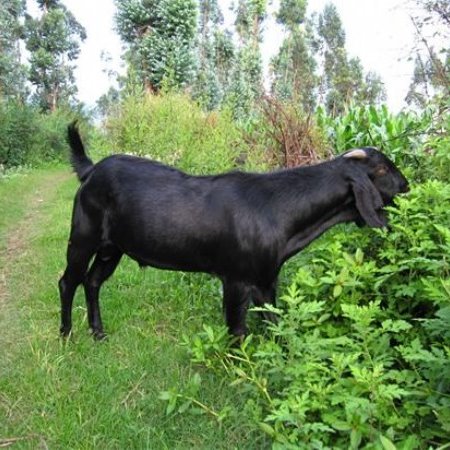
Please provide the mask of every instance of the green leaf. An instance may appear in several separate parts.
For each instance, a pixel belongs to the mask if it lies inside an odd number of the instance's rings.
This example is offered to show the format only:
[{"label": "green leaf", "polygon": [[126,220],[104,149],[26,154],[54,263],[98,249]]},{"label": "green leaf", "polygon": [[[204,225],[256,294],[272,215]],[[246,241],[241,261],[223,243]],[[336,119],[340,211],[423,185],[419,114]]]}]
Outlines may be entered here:
[{"label": "green leaf", "polygon": [[340,296],[343,290],[342,286],[340,285],[335,285],[333,289],[333,297],[336,298]]},{"label": "green leaf", "polygon": [[358,449],[362,439],[362,435],[360,431],[355,429],[351,430],[350,439],[351,448],[354,449]]},{"label": "green leaf", "polygon": [[355,260],[360,266],[363,262],[364,256],[364,252],[359,248],[356,251],[355,256]]},{"label": "green leaf", "polygon": [[398,333],[402,331],[406,331],[412,328],[412,325],[407,322],[403,320],[396,320],[388,319],[384,321],[383,320],[382,325],[383,329],[394,333]]},{"label": "green leaf", "polygon": [[382,445],[385,450],[397,450],[396,446],[394,444],[391,440],[384,436],[380,434],[379,437]]},{"label": "green leaf", "polygon": [[408,438],[401,442],[400,447],[401,450],[414,450],[420,446],[420,442],[418,437],[414,435],[410,435],[412,436],[408,436]]},{"label": "green leaf", "polygon": [[166,415],[169,415],[175,410],[177,402],[177,396],[172,396],[169,400],[166,410]]},{"label": "green leaf", "polygon": [[190,407],[192,403],[191,400],[188,400],[185,402],[179,407],[178,412],[178,413],[182,414],[187,411],[189,407]]},{"label": "green leaf", "polygon": [[347,422],[338,420],[334,420],[330,425],[335,429],[339,431],[349,431],[352,429],[352,425]]},{"label": "green leaf", "polygon": [[167,401],[171,398],[173,394],[171,392],[167,391],[163,391],[159,393],[158,398],[161,400]]},{"label": "green leaf", "polygon": [[272,437],[275,435],[275,431],[273,427],[266,423],[262,422],[260,422],[259,425],[260,429],[267,434]]}]

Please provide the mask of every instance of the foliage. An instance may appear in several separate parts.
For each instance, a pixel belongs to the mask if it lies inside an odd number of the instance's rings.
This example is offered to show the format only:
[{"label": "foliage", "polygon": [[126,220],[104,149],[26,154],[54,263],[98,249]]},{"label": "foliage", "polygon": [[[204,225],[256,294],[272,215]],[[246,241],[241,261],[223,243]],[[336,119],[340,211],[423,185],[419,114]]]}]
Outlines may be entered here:
[{"label": "foliage", "polygon": [[26,15],[26,47],[30,54],[29,80],[35,86],[34,101],[44,111],[55,111],[58,106],[67,105],[77,91],[75,84],[73,62],[78,58],[80,50],[80,42],[86,38],[85,30],[77,21],[71,12],[59,1],[40,1],[39,5],[42,11],[41,17],[37,18]]},{"label": "foliage", "polygon": [[384,151],[398,164],[403,167],[408,177],[416,181],[423,181],[431,178],[443,180],[447,180],[450,167],[450,160],[447,151],[450,140],[450,120],[447,113],[442,114],[438,108],[431,107],[419,113],[402,111],[394,116],[385,105],[380,107],[370,106],[352,106],[347,109],[346,113],[337,118],[329,116],[322,107],[317,110],[317,121],[319,126],[324,132],[334,151],[341,153],[351,148],[370,146],[378,147]]},{"label": "foliage", "polygon": [[[117,30],[129,49],[125,57],[128,64],[127,86],[133,83],[142,86],[144,92],[158,93],[163,87],[187,92],[208,111],[223,108],[232,111],[233,117],[241,123],[254,119],[259,99],[264,94],[263,77],[263,60],[260,48],[263,36],[263,24],[267,14],[267,0],[239,0],[232,5],[235,15],[234,34],[222,27],[223,18],[217,1],[202,0],[197,4],[191,0],[178,0],[172,3],[165,0],[129,0],[116,3],[118,11],[116,18]],[[272,94],[281,100],[290,100],[301,103],[305,111],[312,111],[316,104],[325,104],[327,111],[337,116],[354,100],[364,104],[379,103],[384,97],[384,89],[380,77],[374,72],[365,73],[359,58],[349,58],[345,48],[345,35],[340,18],[335,7],[329,4],[315,21],[306,17],[307,0],[282,0],[276,18],[285,28],[286,36],[277,55],[272,59],[271,70],[273,75]],[[198,10],[199,19],[197,27],[194,19]]]},{"label": "foliage", "polygon": [[232,69],[234,62],[235,52],[236,50],[233,41],[232,33],[228,31],[216,30],[214,36],[214,43],[215,67],[217,76],[224,92],[226,92],[229,88]]},{"label": "foliage", "polygon": [[180,168],[195,173],[215,173],[231,169],[237,165],[238,157],[247,153],[248,149],[240,140],[240,130],[229,115],[225,112],[220,114],[215,112],[205,113],[185,95],[177,94],[165,94],[157,96],[130,97],[125,100],[117,116],[111,118],[106,125],[112,142],[112,147],[118,151],[134,153],[175,165]]},{"label": "foliage", "polygon": [[280,9],[277,16],[277,20],[286,28],[287,35],[280,47],[278,54],[272,60],[272,70],[274,78],[272,85],[272,92],[277,98],[285,100],[292,99],[301,103],[306,111],[311,111],[315,103],[314,95],[314,91],[317,84],[317,80],[315,75],[316,63],[312,53],[311,30],[310,26],[305,27],[306,17],[306,0],[285,0],[280,3]]},{"label": "foliage", "polygon": [[312,111],[317,104],[324,105],[328,113],[335,117],[343,113],[346,107],[355,101],[362,105],[379,103],[386,97],[380,76],[373,72],[365,73],[359,58],[350,58],[345,47],[345,32],[336,7],[332,4],[327,4],[321,14],[314,14],[310,17],[306,16],[307,0],[282,0],[280,5],[276,20],[286,29],[286,35],[277,55],[271,60],[271,69],[273,76],[271,91],[277,98],[301,103],[305,111]]},{"label": "foliage", "polygon": [[114,109],[118,106],[120,97],[119,91],[115,87],[110,87],[108,91],[97,99],[96,104],[96,112],[99,116],[103,118],[107,118],[109,114],[113,114]]},{"label": "foliage", "polygon": [[235,27],[241,43],[239,49],[237,50],[232,71],[230,84],[228,90],[225,95],[225,104],[233,113],[233,117],[242,122],[248,119],[255,111],[255,104],[263,92],[262,71],[263,73],[260,45],[262,38],[262,24],[265,18],[267,5],[265,0],[239,0],[236,6],[236,16]]},{"label": "foliage", "polygon": [[379,103],[386,98],[380,77],[376,74],[370,72],[365,75],[359,58],[349,58],[345,46],[345,32],[336,7],[331,3],[326,5],[323,11],[315,20],[316,33],[315,37],[314,48],[319,58],[321,69],[319,76],[321,80],[319,87],[319,100],[324,103],[328,113],[335,117],[340,115],[348,104],[355,100],[364,104]]},{"label": "foliage", "polygon": [[26,95],[25,78],[25,69],[20,60],[20,40],[23,34],[23,27],[21,20],[24,14],[26,5],[25,0],[4,0],[0,6],[0,97],[10,99],[23,100]]},{"label": "foliage", "polygon": [[65,135],[67,125],[73,116],[71,112],[62,109],[50,114],[42,114],[37,110],[25,105],[12,102],[4,103],[0,104],[0,167],[7,168],[23,165],[38,166],[45,162],[67,160]]},{"label": "foliage", "polygon": [[221,102],[224,88],[216,71],[217,67],[217,43],[217,39],[220,35],[218,26],[223,19],[217,0],[204,0],[199,2],[200,15],[198,37],[198,67],[195,80],[192,87],[192,95],[194,99],[198,100],[208,111],[217,108]]},{"label": "foliage", "polygon": [[426,449],[434,445],[445,444],[450,430],[450,333],[450,267],[448,261],[450,246],[449,212],[450,186],[439,181],[430,181],[413,189],[409,197],[399,199],[397,208],[391,208],[391,230],[367,233],[343,227],[322,239],[288,268],[294,275],[281,298],[281,308],[268,308],[280,316],[279,323],[270,326],[271,337],[257,339],[250,336],[238,350],[227,350],[227,342],[217,329],[190,339],[188,344],[193,362],[204,365],[229,381],[247,401],[245,420],[253,420],[254,426],[272,437],[274,449],[310,449],[343,448],[380,449]]},{"label": "foliage", "polygon": [[239,49],[237,53],[231,77],[230,85],[225,97],[224,103],[225,107],[231,110],[236,121],[243,123],[252,119],[255,115],[255,105],[259,96],[262,94],[262,82],[261,78],[262,70],[262,63],[261,56],[257,47],[248,46]]},{"label": "foliage", "polygon": [[117,14],[116,19],[117,29],[123,41],[129,45],[128,63],[137,74],[140,81],[147,91],[160,91],[164,81],[175,88],[185,85],[191,78],[194,61],[193,50],[196,27],[196,17],[197,9],[194,0],[129,0],[125,1],[117,1]]},{"label": "foliage", "polygon": [[279,10],[276,16],[279,23],[285,26],[289,29],[292,30],[298,27],[298,25],[304,22],[306,13],[307,4],[307,0],[281,0]]},{"label": "foliage", "polygon": [[423,170],[428,178],[435,178],[444,181],[448,181],[448,175],[450,172],[450,114],[448,113],[450,106],[450,99],[447,99],[447,106],[443,108],[432,109],[432,124],[431,131],[425,143],[425,152],[428,157],[424,158],[423,165]]},{"label": "foliage", "polygon": [[317,81],[314,74],[315,62],[308,47],[307,40],[307,35],[300,29],[292,32],[287,36],[281,45],[279,52],[272,60],[272,70],[274,79],[272,85],[272,93],[278,98],[284,100],[290,99],[299,100],[306,110],[312,110],[315,103],[314,92]]},{"label": "foliage", "polygon": [[448,1],[438,0],[411,0],[418,10],[412,15],[411,19],[416,31],[416,44],[414,49],[415,55],[415,64],[413,78],[406,99],[408,103],[424,108],[431,99],[444,104],[450,92],[450,48],[448,44],[450,37],[450,7]]},{"label": "foliage", "polygon": [[346,113],[337,118],[328,115],[323,108],[318,108],[317,115],[319,124],[324,130],[331,144],[338,154],[352,148],[373,146],[385,149],[395,162],[400,163],[400,159],[405,159],[409,152],[416,152],[423,146],[424,134],[430,124],[430,118],[427,114],[419,115],[414,113],[402,112],[396,115],[392,114],[385,105],[380,107],[370,106],[355,106],[349,107]]},{"label": "foliage", "polygon": [[236,30],[241,40],[246,44],[250,43],[254,44],[262,40],[261,31],[261,25],[266,15],[267,0],[238,0],[236,7],[236,18],[235,22]]},{"label": "foliage", "polygon": [[24,164],[27,162],[31,149],[36,130],[37,115],[29,108],[11,103],[7,104],[2,102],[0,105],[0,164],[5,167],[10,167]]}]

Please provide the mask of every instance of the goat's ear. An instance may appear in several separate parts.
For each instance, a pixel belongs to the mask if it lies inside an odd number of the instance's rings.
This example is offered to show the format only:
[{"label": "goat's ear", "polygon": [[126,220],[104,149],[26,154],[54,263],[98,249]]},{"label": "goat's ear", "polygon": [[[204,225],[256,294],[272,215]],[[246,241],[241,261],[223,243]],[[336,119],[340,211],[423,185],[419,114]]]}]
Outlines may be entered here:
[{"label": "goat's ear", "polygon": [[358,177],[352,178],[350,182],[354,195],[357,210],[368,226],[373,227],[383,227],[387,226],[387,221],[382,211],[383,203],[381,196],[375,186],[366,174],[360,174]]}]

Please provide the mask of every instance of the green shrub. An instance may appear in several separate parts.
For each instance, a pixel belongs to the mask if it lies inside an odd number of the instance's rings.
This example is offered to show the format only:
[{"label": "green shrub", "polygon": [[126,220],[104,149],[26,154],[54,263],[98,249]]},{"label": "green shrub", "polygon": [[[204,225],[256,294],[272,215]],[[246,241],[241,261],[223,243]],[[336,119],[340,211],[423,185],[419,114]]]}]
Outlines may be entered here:
[{"label": "green shrub", "polygon": [[449,181],[450,165],[450,115],[448,112],[450,108],[450,98],[448,101],[447,108],[440,111],[435,111],[435,115],[432,128],[426,140],[424,151],[425,156],[421,162],[421,171],[425,174],[423,178],[427,179],[431,178],[445,181]]},{"label": "green shrub", "polygon": [[37,166],[45,162],[56,162],[68,160],[68,147],[66,139],[67,133],[67,126],[74,119],[75,113],[68,110],[60,109],[50,114],[39,114],[37,123],[38,125],[37,133],[33,141],[32,151],[29,156],[29,162],[33,165]]},{"label": "green shrub", "polygon": [[51,114],[42,114],[30,106],[14,103],[0,103],[0,165],[7,168],[25,165],[37,166],[47,162],[59,161],[67,158],[66,128],[74,114],[69,111],[59,110]]},{"label": "green shrub", "polygon": [[174,165],[181,169],[197,174],[216,173],[231,169],[244,160],[248,160],[248,147],[241,139],[241,132],[229,114],[216,112],[204,113],[200,107],[184,95],[168,93],[156,96],[129,97],[125,99],[117,115],[108,120],[107,129],[114,151],[130,153],[148,157]]},{"label": "green shrub", "polygon": [[0,165],[7,168],[26,164],[33,149],[33,140],[37,131],[37,115],[31,108],[18,104],[6,103],[0,102]]},{"label": "green shrub", "polygon": [[323,109],[319,109],[316,116],[318,124],[323,130],[328,139],[330,144],[337,153],[341,153],[350,148],[369,146],[374,146],[380,148],[397,164],[405,171],[405,175],[413,181],[421,182],[432,178],[446,181],[450,167],[450,159],[447,152],[450,136],[450,120],[448,115],[442,113],[431,107],[419,113],[413,112],[401,112],[395,115],[390,112],[386,106],[379,107],[369,106],[354,106],[349,108],[346,114],[336,118],[327,115]]}]

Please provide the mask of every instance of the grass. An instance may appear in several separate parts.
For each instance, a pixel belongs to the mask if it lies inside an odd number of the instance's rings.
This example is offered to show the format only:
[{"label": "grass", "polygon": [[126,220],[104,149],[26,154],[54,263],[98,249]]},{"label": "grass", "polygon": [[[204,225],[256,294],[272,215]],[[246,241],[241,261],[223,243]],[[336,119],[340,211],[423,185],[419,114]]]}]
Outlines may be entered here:
[{"label": "grass", "polygon": [[[55,168],[28,172],[0,182],[0,201],[3,213],[0,217],[0,263],[5,269],[6,285],[0,305],[0,347],[2,351],[0,362],[0,446],[13,445],[17,448],[121,449],[125,448],[172,449],[258,449],[269,448],[270,444],[262,434],[256,433],[240,417],[230,416],[221,421],[206,412],[165,415],[166,404],[158,398],[160,391],[186,386],[197,371],[202,378],[202,389],[196,398],[217,413],[231,403],[239,404],[240,400],[231,387],[215,375],[191,365],[187,350],[182,344],[184,335],[199,333],[204,323],[222,324],[219,283],[207,276],[168,272],[151,269],[142,270],[132,261],[124,259],[111,280],[106,283],[101,293],[103,320],[110,339],[96,344],[87,332],[86,311],[80,289],[74,301],[74,337],[67,342],[58,338],[59,312],[57,281],[65,266],[65,248],[68,234],[73,195],[77,186],[76,180],[65,170]],[[20,238],[20,252],[10,248],[11,237]]]}]

